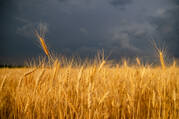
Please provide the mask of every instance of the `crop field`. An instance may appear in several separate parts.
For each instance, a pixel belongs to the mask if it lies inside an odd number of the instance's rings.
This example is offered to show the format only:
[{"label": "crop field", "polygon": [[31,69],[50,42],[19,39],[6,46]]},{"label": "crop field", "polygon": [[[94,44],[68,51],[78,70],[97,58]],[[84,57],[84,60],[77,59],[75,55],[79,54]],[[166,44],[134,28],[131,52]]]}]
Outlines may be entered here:
[{"label": "crop field", "polygon": [[39,66],[33,66],[25,68],[0,68],[0,118],[3,119],[9,118],[10,119],[50,119],[48,118],[57,119],[72,119],[76,118],[83,119],[136,119],[175,119],[179,118],[179,68],[175,66],[175,64],[163,68],[159,66],[155,67],[147,66],[143,66],[139,64],[128,66],[127,61],[120,65],[112,66],[104,60],[99,63],[88,65],[78,65],[74,66],[71,64],[62,67],[59,60],[55,60],[51,66],[47,66],[43,65]]}]

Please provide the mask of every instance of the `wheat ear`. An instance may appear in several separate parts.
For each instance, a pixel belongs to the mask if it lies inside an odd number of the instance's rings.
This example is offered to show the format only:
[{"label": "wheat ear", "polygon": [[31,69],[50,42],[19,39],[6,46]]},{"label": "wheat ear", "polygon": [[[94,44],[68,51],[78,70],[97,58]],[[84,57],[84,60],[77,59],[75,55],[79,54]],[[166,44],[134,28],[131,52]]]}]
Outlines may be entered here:
[{"label": "wheat ear", "polygon": [[44,38],[40,36],[40,35],[36,30],[35,33],[37,37],[40,41],[41,47],[42,45],[43,50],[48,57],[50,57],[50,54],[46,44]]},{"label": "wheat ear", "polygon": [[163,53],[160,51],[159,50],[160,62],[163,70],[164,68],[165,70],[165,64],[163,56]]},{"label": "wheat ear", "polygon": [[136,56],[136,61],[139,66],[141,65],[140,59],[137,57]]}]

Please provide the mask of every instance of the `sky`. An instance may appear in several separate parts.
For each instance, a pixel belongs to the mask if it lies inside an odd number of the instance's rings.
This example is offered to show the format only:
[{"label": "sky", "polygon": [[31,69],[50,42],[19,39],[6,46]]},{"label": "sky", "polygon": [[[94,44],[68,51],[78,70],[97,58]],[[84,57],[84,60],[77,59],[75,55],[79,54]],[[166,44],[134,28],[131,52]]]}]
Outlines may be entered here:
[{"label": "sky", "polygon": [[33,33],[34,29],[42,28],[46,34],[46,41],[50,49],[51,49],[57,54],[68,56],[90,57],[96,54],[98,50],[104,50],[105,54],[109,55],[110,59],[119,59],[122,57],[134,57],[138,56],[150,58],[155,55],[152,44],[152,41],[156,41],[161,47],[165,47],[167,49],[167,53],[174,57],[179,57],[179,0],[0,0],[0,64],[23,64],[25,60],[41,55],[45,55],[40,47],[38,40]]}]

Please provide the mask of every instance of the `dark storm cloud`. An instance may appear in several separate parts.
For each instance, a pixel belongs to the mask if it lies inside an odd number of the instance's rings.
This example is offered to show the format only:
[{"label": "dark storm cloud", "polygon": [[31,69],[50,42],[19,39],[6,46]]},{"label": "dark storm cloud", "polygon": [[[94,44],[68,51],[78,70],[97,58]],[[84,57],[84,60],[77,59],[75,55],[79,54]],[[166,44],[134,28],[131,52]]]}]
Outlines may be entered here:
[{"label": "dark storm cloud", "polygon": [[127,23],[123,22],[119,23],[119,26],[116,26],[112,28],[109,32],[109,38],[100,44],[100,45],[104,47],[113,53],[117,56],[119,57],[122,56],[129,56],[127,57],[134,56],[143,56],[148,55],[152,52],[149,43],[149,38],[148,38],[150,35],[155,33],[155,26],[147,22],[139,23],[141,22],[132,22],[128,21]]},{"label": "dark storm cloud", "polygon": [[178,5],[179,5],[179,0],[171,0],[174,2]]},{"label": "dark storm cloud", "polygon": [[39,50],[36,44],[32,33],[34,25],[35,22],[36,24],[40,22],[40,19],[37,20],[36,17],[37,13],[41,10],[40,3],[38,3],[43,1],[39,0],[37,1],[33,0],[30,2],[27,0],[21,0],[17,1],[11,0],[2,0],[1,2],[0,13],[1,17],[0,22],[0,49],[0,64],[8,63],[13,64],[23,64],[25,59],[28,57],[36,56],[39,52]]},{"label": "dark storm cloud", "polygon": [[114,6],[122,6],[128,4],[132,2],[132,0],[110,0],[110,4],[112,4]]},{"label": "dark storm cloud", "polygon": [[167,9],[160,9],[158,10],[157,15],[152,17],[151,22],[152,24],[156,25],[157,29],[156,28],[156,33],[158,33],[158,36],[155,38],[158,39],[167,45],[164,46],[167,48],[167,52],[171,55],[174,56],[179,57],[179,25],[179,15],[178,17],[179,10],[179,6],[176,6],[176,2],[172,2],[173,6],[172,6]]},{"label": "dark storm cloud", "polygon": [[[3,4],[1,4],[0,12],[2,17],[1,21],[0,36],[1,40],[0,43],[0,61],[6,62],[7,61],[13,63],[22,63],[28,57],[34,57],[44,53],[39,47],[37,40],[33,33],[33,29],[37,29],[41,26],[46,32],[46,40],[49,46],[57,53],[69,56],[74,55],[79,55],[82,57],[94,55],[98,49],[103,49],[107,54],[111,52],[111,57],[118,59],[123,56],[129,57],[130,56],[147,56],[152,55],[150,44],[149,44],[152,37],[161,41],[167,41],[170,51],[176,56],[178,56],[177,50],[179,51],[178,23],[179,19],[178,15],[177,0],[169,1],[171,0],[152,0],[148,1],[140,0],[78,0],[20,0],[16,1],[8,0],[4,0]],[[119,6],[119,8],[126,8],[122,10],[112,6]]]},{"label": "dark storm cloud", "polygon": [[60,2],[64,2],[69,0],[57,0]]}]

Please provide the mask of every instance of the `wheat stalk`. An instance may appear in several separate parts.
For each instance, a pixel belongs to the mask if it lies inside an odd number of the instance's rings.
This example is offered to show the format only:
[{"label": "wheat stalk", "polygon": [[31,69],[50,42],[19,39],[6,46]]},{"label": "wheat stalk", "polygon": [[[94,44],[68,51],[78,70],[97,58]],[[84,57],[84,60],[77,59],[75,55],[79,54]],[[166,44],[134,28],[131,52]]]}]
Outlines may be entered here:
[{"label": "wheat stalk", "polygon": [[24,76],[28,76],[29,75],[37,70],[37,68],[34,69],[24,74]]},{"label": "wheat stalk", "polygon": [[164,69],[166,68],[163,56],[163,54],[160,50],[159,52],[160,62],[163,70]]},{"label": "wheat stalk", "polygon": [[81,67],[80,71],[79,71],[77,80],[77,84],[76,88],[77,94],[78,96],[79,92],[80,82],[83,70],[83,67]]},{"label": "wheat stalk", "polygon": [[89,82],[88,91],[88,100],[87,98],[88,102],[88,106],[87,104],[89,112],[88,118],[91,119],[91,112],[92,108],[91,110],[92,101],[91,92],[92,88],[92,84],[90,83]]},{"label": "wheat stalk", "polygon": [[109,90],[108,93],[107,91],[101,99],[100,99],[99,103],[100,105],[109,94]]},{"label": "wheat stalk", "polygon": [[164,59],[162,51],[164,50],[160,50],[155,42],[153,42],[154,46],[159,54],[160,62],[163,70],[164,69],[166,68]]},{"label": "wheat stalk", "polygon": [[139,66],[141,65],[140,59],[137,57],[136,56],[136,61]]},{"label": "wheat stalk", "polygon": [[176,60],[174,60],[173,63],[173,67],[176,67]]},{"label": "wheat stalk", "polygon": [[98,72],[100,72],[100,71],[106,62],[107,61],[103,60],[99,67]]},{"label": "wheat stalk", "polygon": [[50,54],[47,46],[43,37],[41,37],[39,33],[36,31],[35,30],[35,34],[39,40],[41,45],[43,49],[43,50],[48,57],[50,57]]},{"label": "wheat stalk", "polygon": [[7,78],[7,77],[6,75],[3,79],[3,80],[0,87],[0,91],[1,91],[4,85]]},{"label": "wheat stalk", "polygon": [[36,81],[35,81],[34,94],[35,92],[36,91],[41,78],[42,78],[43,74],[44,76],[45,69],[42,69],[42,70],[37,77]]},{"label": "wheat stalk", "polygon": [[127,61],[125,60],[123,60],[123,66],[126,67],[127,67]]},{"label": "wheat stalk", "polygon": [[52,72],[53,70],[52,76],[52,80],[56,79],[54,78],[59,74],[57,74],[60,68],[60,64],[58,60],[54,60],[56,61],[54,62]]}]

